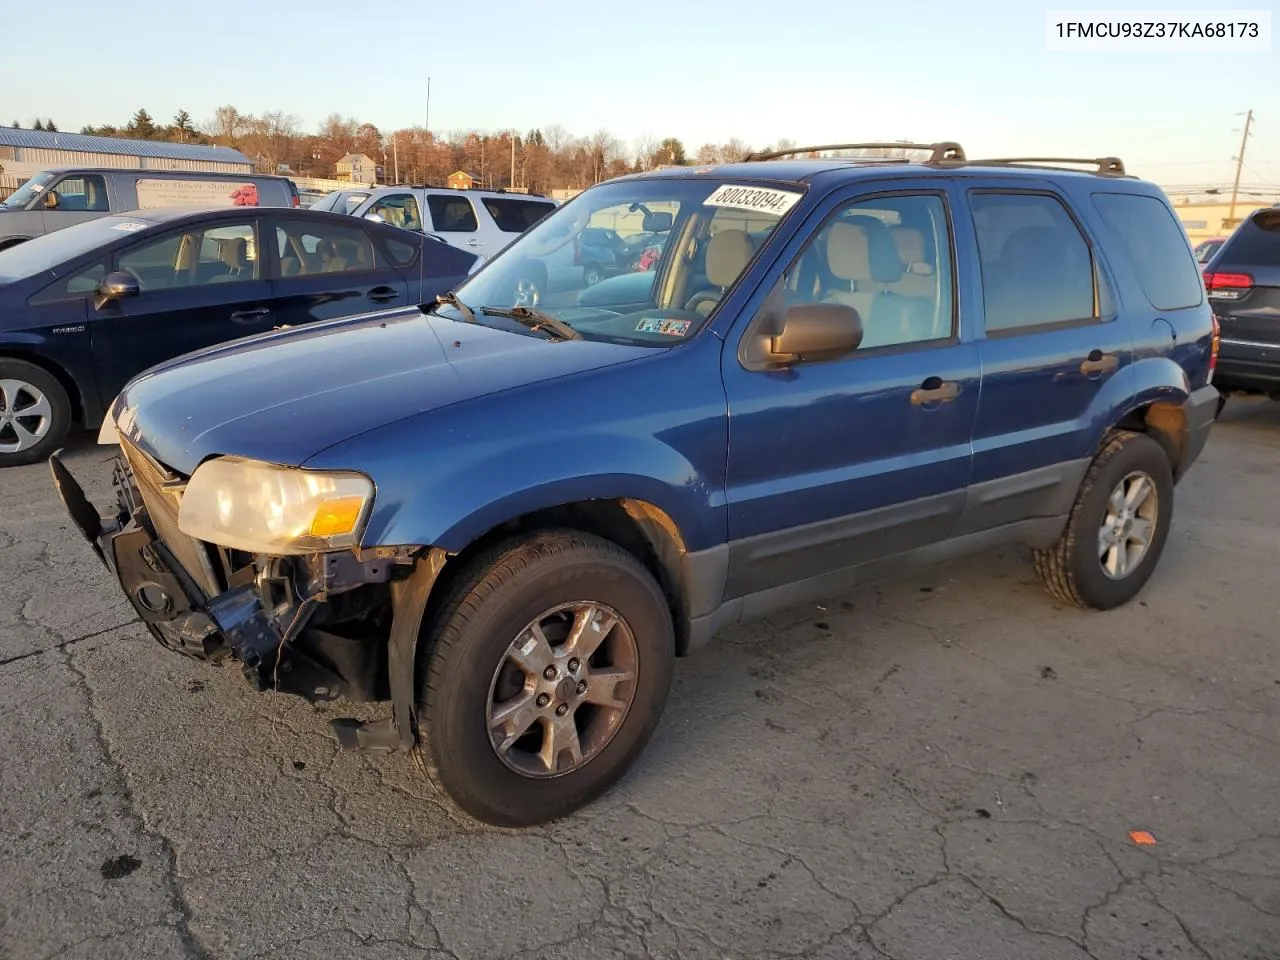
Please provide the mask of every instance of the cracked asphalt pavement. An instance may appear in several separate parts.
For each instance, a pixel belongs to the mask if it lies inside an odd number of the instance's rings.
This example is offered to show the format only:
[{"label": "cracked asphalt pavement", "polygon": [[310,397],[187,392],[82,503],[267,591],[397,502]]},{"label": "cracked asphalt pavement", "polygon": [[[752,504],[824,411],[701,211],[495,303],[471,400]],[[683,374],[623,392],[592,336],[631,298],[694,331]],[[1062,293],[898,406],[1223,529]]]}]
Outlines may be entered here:
[{"label": "cracked asphalt pavement", "polygon": [[[742,958],[946,960],[1273,960],[1280,957],[1280,590],[1276,590],[1280,518],[1280,403],[1232,401],[1199,463],[1180,487],[1168,549],[1140,601],[1106,615],[1061,609],[1039,588],[1024,550],[997,551],[730,631],[697,657],[680,662],[666,715],[648,751],[617,789],[580,814],[541,829],[503,832],[454,817],[405,756],[340,753],[326,734],[326,719],[351,710],[249,691],[233,667],[206,667],[160,649],[137,624],[115,585],[65,518],[43,466],[0,471],[0,852],[0,957],[17,960],[182,958],[471,959]],[[109,496],[108,450],[81,441],[69,461],[99,503]],[[1135,845],[1129,832],[1149,831],[1155,845]]]}]

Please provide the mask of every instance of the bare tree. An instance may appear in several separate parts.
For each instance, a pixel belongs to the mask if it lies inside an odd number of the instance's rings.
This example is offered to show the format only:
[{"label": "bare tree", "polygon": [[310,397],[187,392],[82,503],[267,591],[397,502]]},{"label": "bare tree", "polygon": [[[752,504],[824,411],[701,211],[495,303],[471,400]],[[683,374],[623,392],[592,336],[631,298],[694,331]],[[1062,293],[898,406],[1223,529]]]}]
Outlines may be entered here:
[{"label": "bare tree", "polygon": [[591,154],[593,182],[598,182],[605,177],[607,169],[618,154],[619,142],[608,130],[598,129],[586,141],[586,145]]},{"label": "bare tree", "polygon": [[252,120],[248,134],[245,138],[246,145],[256,152],[267,172],[276,173],[280,164],[287,162],[300,134],[299,122],[296,116],[279,111],[270,111]]},{"label": "bare tree", "polygon": [[572,139],[567,130],[558,123],[541,129],[545,144],[553,154],[558,154],[569,145]]},{"label": "bare tree", "polygon": [[737,138],[732,138],[729,142],[720,148],[720,158],[722,162],[729,163],[741,162],[751,152],[750,147]]},{"label": "bare tree", "polygon": [[645,133],[634,139],[635,158],[636,164],[643,170],[653,169],[656,165],[656,155],[658,151],[660,142],[658,138],[651,134]]},{"label": "bare tree", "polygon": [[223,105],[216,109],[214,118],[206,125],[214,139],[235,143],[250,131],[253,120],[251,115],[243,114],[232,105]]}]

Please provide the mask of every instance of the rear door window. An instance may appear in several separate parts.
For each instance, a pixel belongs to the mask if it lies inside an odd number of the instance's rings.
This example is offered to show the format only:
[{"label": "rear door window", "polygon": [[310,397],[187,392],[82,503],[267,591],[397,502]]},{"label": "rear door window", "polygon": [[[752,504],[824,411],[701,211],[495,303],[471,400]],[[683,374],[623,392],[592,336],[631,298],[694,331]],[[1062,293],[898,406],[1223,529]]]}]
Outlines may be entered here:
[{"label": "rear door window", "polygon": [[1134,268],[1141,286],[1151,306],[1160,311],[1181,309],[1199,305],[1204,297],[1202,280],[1181,225],[1166,205],[1157,198],[1131,194],[1095,193],[1093,203]]},{"label": "rear door window", "polygon": [[457,232],[470,233],[478,230],[478,222],[474,209],[466,196],[455,197],[439,194],[432,194],[427,197],[428,207],[435,232],[444,233]]},{"label": "rear door window", "polygon": [[977,237],[985,307],[985,327],[988,334],[1097,319],[1094,261],[1087,241],[1061,201],[1053,195],[992,191],[974,193],[969,196]]},{"label": "rear door window", "polygon": [[363,228],[356,224],[350,226],[328,222],[283,220],[277,227],[276,232],[281,277],[289,277],[367,271],[375,268],[374,249],[371,239]]}]

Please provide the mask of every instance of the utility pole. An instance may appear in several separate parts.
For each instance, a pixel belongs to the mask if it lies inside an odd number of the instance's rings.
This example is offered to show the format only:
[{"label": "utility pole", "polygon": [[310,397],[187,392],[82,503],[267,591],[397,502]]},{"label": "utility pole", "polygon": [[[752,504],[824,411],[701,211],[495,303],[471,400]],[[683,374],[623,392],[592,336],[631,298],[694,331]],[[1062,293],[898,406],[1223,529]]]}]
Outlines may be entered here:
[{"label": "utility pole", "polygon": [[395,176],[395,180],[397,184],[401,183],[398,159],[398,134],[394,132],[392,136],[393,142],[393,149]]},{"label": "utility pole", "polygon": [[511,152],[509,185],[512,189],[516,186],[515,179],[515,148],[516,138],[515,131],[512,131],[510,138]]},{"label": "utility pole", "polygon": [[424,120],[425,130],[429,133],[430,129],[429,122],[429,112],[430,94],[431,78],[427,76],[425,115]]},{"label": "utility pole", "polygon": [[[1246,116],[1241,144],[1238,155],[1229,211],[1228,221],[1234,221],[1235,212],[1245,150],[1252,120],[1252,110],[1250,109]],[[1229,225],[1234,228],[1234,222]]]}]

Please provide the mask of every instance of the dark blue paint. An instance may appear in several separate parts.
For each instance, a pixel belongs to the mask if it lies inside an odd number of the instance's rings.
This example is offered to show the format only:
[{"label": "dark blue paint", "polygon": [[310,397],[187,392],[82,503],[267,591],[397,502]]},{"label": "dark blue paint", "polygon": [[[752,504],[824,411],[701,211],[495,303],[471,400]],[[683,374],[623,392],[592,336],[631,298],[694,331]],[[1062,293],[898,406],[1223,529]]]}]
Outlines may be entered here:
[{"label": "dark blue paint", "polygon": [[[1087,196],[1097,188],[1163,197],[1147,183],[1036,171],[860,166],[828,161],[792,161],[658,172],[649,176],[712,176],[721,181],[804,179],[808,191],[696,337],[668,350],[584,341],[546,342],[540,336],[408,313],[325,324],[216,349],[157,370],[131,384],[120,401],[136,411],[135,430],[158,457],[183,473],[216,454],[236,454],[311,468],[363,470],[376,482],[377,496],[364,544],[433,544],[455,552],[501,522],[543,507],[596,498],[636,498],[656,505],[674,520],[690,552],[941,494],[1089,455],[1123,414],[1150,398],[1179,402],[1206,382],[1210,321],[1208,306],[1161,315],[1147,303],[1130,270],[1112,254]],[[738,361],[738,342],[767,293],[828,211],[863,194],[904,189],[943,191],[949,204],[956,247],[958,338],[934,347],[872,353],[770,373],[747,372]],[[992,339],[983,336],[983,304],[968,189],[1000,185],[1055,192],[1078,217],[1112,289],[1115,310],[1107,320]],[[910,393],[934,375],[961,384],[957,400],[934,408],[913,406]],[[1080,373],[1080,363],[1095,349],[1118,357],[1117,369],[1094,377]]]}]

